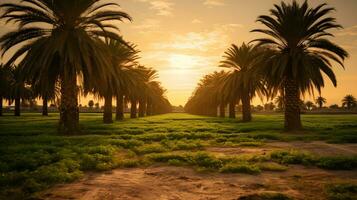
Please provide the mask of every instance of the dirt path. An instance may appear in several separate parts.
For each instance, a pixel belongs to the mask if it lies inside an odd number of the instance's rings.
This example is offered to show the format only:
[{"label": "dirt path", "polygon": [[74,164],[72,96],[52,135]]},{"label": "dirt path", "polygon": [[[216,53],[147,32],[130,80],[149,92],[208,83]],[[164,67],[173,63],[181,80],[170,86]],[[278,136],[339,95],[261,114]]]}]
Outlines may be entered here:
[{"label": "dirt path", "polygon": [[286,150],[293,149],[301,151],[307,151],[313,154],[323,156],[339,156],[337,155],[352,156],[357,155],[357,144],[331,144],[324,142],[320,141],[308,142],[302,142],[276,142],[268,143],[262,146],[256,147],[234,147],[230,148],[212,147],[205,149],[208,151],[216,153],[228,155],[247,154],[265,154],[272,151],[277,150],[282,150],[282,149]]},{"label": "dirt path", "polygon": [[211,200],[233,200],[245,195],[262,192],[277,192],[286,194],[295,199],[326,199],[323,195],[325,184],[333,182],[357,182],[357,173],[352,171],[347,172],[345,171],[336,172],[322,170],[314,168],[307,168],[299,166],[295,166],[285,172],[265,172],[260,175],[232,174],[204,173],[198,173],[190,168],[157,166],[144,169],[122,169],[103,174],[90,174],[80,181],[75,183],[64,185],[60,185],[46,192],[43,198],[48,199],[60,200],[69,199],[92,200],[109,200],[113,199],[124,200]]},{"label": "dirt path", "polygon": [[[114,170],[110,172],[100,174],[96,173],[89,174],[81,180],[71,184],[59,185],[45,192],[43,198],[48,199],[61,200],[68,199],[91,200],[110,200],[114,199],[123,200],[235,200],[242,196],[262,192],[276,192],[283,193],[295,199],[313,200],[326,199],[324,195],[324,188],[326,184],[338,182],[353,182],[357,183],[357,171],[330,171],[314,168],[309,168],[301,166],[290,166],[289,170],[282,172],[264,172],[259,175],[235,174],[203,173],[199,173],[190,168],[180,167],[154,166],[148,168],[122,169]],[[213,152],[225,154],[258,153],[266,153],[271,150],[281,148],[286,149],[293,148],[310,151],[314,153],[328,155],[357,155],[357,150],[356,145],[341,145],[329,144],[322,142],[313,142],[309,143],[297,142],[288,143],[280,142],[278,143],[269,143],[263,147],[255,148],[213,148],[207,149]]]}]

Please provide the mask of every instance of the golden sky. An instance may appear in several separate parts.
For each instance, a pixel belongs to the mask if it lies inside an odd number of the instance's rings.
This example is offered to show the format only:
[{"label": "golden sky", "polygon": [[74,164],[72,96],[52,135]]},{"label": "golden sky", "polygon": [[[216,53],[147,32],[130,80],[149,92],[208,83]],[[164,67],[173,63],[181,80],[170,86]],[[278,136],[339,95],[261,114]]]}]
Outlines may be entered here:
[{"label": "golden sky", "polygon": [[[118,0],[123,10],[129,13],[133,18],[133,22],[127,22],[119,25],[124,38],[136,44],[141,51],[141,63],[159,71],[160,80],[168,91],[167,95],[172,105],[184,105],[191,94],[200,78],[204,75],[215,70],[221,70],[217,66],[225,50],[233,43],[242,44],[260,36],[249,31],[260,26],[255,21],[258,15],[268,14],[269,9],[273,7],[273,3],[279,3],[279,0]],[[333,40],[344,47],[350,54],[350,58],[345,62],[346,70],[336,65],[335,71],[338,78],[338,87],[334,88],[330,82],[326,80],[326,87],[321,94],[327,99],[327,105],[336,103],[340,104],[342,97],[347,94],[357,95],[356,87],[357,74],[357,0],[309,0],[311,6],[326,2],[338,10],[333,15],[346,29],[335,32],[336,36]],[[254,100],[254,104],[261,103],[260,100]],[[0,35],[6,29],[0,28]]]}]

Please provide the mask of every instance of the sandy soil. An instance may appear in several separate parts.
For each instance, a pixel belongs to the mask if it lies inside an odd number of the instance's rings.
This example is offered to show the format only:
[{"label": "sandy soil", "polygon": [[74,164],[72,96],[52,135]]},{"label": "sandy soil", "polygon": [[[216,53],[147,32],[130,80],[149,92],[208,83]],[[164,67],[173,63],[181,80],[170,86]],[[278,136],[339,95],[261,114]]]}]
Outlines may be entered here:
[{"label": "sandy soil", "polygon": [[[94,200],[111,200],[113,199],[124,200],[235,200],[242,196],[255,193],[266,192],[277,192],[286,194],[295,199],[318,200],[327,199],[324,195],[324,188],[326,183],[341,182],[357,182],[357,171],[330,171],[313,168],[308,168],[301,166],[291,166],[290,169],[284,172],[264,172],[259,175],[235,174],[203,173],[199,173],[190,168],[180,167],[154,166],[148,168],[120,169],[105,173],[92,173],[88,174],[81,180],[71,184],[59,185],[47,191],[43,195],[44,199],[62,200],[67,199]],[[294,143],[271,143],[261,148],[209,148],[214,152],[228,154],[261,152],[264,153],[273,149],[282,148],[293,148],[304,149],[316,153],[332,155],[342,154],[345,155],[357,155],[357,150],[356,145],[341,145],[327,144],[322,142],[304,143],[292,142]]]},{"label": "sandy soil", "polygon": [[284,149],[286,150],[293,149],[301,151],[306,151],[316,155],[325,156],[334,156],[341,155],[350,156],[357,155],[357,144],[330,144],[325,142],[317,141],[312,142],[276,142],[268,143],[263,146],[259,147],[244,147],[224,148],[220,148],[212,147],[207,149],[208,151],[216,153],[229,155],[246,154],[265,154],[274,150]]}]

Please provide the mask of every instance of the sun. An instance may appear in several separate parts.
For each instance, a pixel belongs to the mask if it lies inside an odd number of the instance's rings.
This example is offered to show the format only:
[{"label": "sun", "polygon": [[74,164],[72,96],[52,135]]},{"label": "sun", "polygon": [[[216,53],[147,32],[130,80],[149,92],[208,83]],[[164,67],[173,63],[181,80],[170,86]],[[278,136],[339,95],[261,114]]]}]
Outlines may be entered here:
[{"label": "sun", "polygon": [[197,61],[193,56],[181,54],[171,54],[168,59],[170,67],[175,70],[182,71],[182,70],[186,70],[194,68],[194,67],[197,63]]}]

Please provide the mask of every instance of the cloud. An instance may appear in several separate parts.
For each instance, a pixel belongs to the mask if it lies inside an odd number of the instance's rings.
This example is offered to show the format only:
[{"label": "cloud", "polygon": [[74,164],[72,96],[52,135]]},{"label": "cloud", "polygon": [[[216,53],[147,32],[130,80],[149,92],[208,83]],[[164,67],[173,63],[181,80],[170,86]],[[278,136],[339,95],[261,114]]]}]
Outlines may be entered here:
[{"label": "cloud", "polygon": [[194,19],[190,22],[193,24],[201,24],[202,22],[202,21],[198,19]]},{"label": "cloud", "polygon": [[157,11],[157,15],[164,16],[170,16],[172,15],[173,5],[175,4],[168,0],[136,0],[136,1],[148,3],[150,4],[150,9],[155,10]]},{"label": "cloud", "polygon": [[203,4],[207,6],[221,6],[225,5],[225,4],[224,0],[205,0]]},{"label": "cloud", "polygon": [[206,51],[215,49],[222,45],[221,41],[224,36],[220,33],[216,31],[211,31],[213,32],[190,32],[183,35],[177,34],[173,34],[171,37],[171,41],[167,42],[154,43],[154,47],[156,49],[181,50],[187,50]]},{"label": "cloud", "polygon": [[164,41],[153,44],[153,48],[159,50],[178,50],[183,51],[181,50],[200,52],[210,52],[218,50],[223,49],[230,43],[230,34],[235,30],[244,26],[240,24],[225,24],[223,25],[214,25],[213,29],[199,32],[190,32],[183,34],[172,34],[169,41]]},{"label": "cloud", "polygon": [[159,28],[161,24],[162,23],[158,20],[154,19],[145,19],[139,24],[137,24],[132,27],[135,29],[140,29],[140,30],[145,32],[148,31],[154,30]]}]

